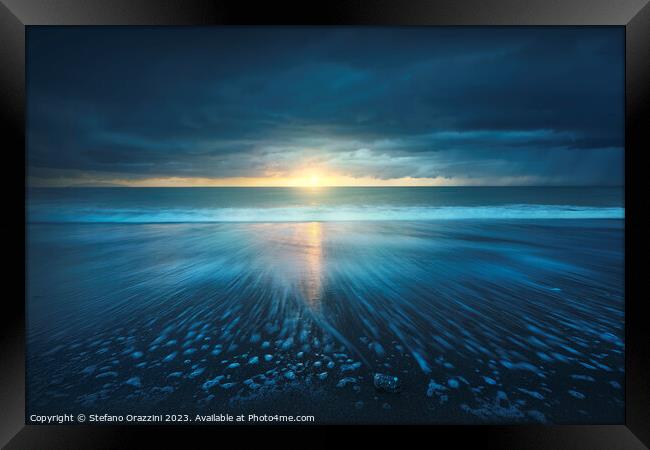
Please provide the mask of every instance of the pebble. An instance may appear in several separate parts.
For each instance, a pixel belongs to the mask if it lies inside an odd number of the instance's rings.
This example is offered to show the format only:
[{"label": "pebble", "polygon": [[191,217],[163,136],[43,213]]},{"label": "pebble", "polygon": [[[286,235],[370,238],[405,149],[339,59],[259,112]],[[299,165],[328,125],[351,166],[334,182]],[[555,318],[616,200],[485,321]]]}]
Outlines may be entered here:
[{"label": "pebble", "polygon": [[373,379],[373,384],[377,390],[387,392],[394,393],[398,392],[401,388],[401,384],[399,379],[397,376],[387,375],[379,373],[375,373]]}]

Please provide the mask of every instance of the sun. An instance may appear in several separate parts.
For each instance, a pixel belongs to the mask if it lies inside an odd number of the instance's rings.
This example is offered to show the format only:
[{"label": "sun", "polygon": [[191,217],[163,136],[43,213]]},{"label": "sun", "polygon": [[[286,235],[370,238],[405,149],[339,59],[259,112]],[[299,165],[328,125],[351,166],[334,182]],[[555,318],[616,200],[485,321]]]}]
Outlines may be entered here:
[{"label": "sun", "polygon": [[330,177],[323,172],[317,169],[309,168],[310,169],[303,170],[295,174],[290,180],[290,185],[297,187],[308,188],[320,188],[325,186]]}]

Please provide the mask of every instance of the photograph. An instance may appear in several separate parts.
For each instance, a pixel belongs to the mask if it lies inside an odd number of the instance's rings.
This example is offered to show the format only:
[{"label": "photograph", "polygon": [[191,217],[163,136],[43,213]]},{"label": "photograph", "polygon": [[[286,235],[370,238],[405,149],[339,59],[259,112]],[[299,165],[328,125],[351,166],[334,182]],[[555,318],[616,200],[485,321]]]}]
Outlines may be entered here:
[{"label": "photograph", "polygon": [[25,32],[25,419],[27,424],[286,424],[349,425],[626,424],[625,256],[626,31],[616,26],[33,26]]}]

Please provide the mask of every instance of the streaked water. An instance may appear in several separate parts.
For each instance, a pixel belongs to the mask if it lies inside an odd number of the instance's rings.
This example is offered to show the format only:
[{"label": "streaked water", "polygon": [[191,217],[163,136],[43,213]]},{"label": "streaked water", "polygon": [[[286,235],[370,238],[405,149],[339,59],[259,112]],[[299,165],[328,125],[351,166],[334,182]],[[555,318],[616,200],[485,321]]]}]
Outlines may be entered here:
[{"label": "streaked water", "polygon": [[[126,223],[111,216],[110,223],[33,223],[28,226],[28,410],[37,413],[71,412],[124,414],[138,412],[244,412],[314,414],[318,422],[483,423],[487,422],[616,423],[623,422],[624,350],[623,220],[610,218],[520,219],[487,216],[482,219],[303,221],[231,223]],[[112,189],[108,190],[56,190],[31,193],[30,218],[43,211],[120,210],[237,209],[300,208],[311,198],[320,207],[371,208],[373,203],[385,208],[504,208],[510,205],[605,208],[622,208],[621,189],[487,189],[422,189],[374,190],[366,188],[329,193],[282,190],[198,190],[196,203],[181,207],[193,190]],[[401,393],[378,393],[372,385],[372,375],[377,372],[399,376],[403,386]],[[226,192],[245,198],[235,201]],[[526,195],[535,202],[522,203]]]}]

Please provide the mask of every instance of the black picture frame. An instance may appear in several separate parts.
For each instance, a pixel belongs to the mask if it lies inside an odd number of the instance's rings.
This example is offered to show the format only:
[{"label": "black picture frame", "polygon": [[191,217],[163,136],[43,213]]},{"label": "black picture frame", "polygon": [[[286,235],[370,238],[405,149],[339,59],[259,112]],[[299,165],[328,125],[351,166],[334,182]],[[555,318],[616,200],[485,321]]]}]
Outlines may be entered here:
[{"label": "black picture frame", "polygon": [[[643,311],[646,299],[641,288],[643,269],[639,236],[647,223],[642,215],[649,205],[645,196],[642,152],[650,148],[644,132],[648,122],[650,79],[650,6],[647,0],[566,0],[559,2],[544,0],[495,0],[325,1],[292,3],[189,0],[0,0],[0,112],[7,131],[2,135],[4,171],[2,177],[5,215],[2,225],[5,253],[5,288],[2,297],[0,356],[0,443],[10,449],[40,448],[129,448],[144,438],[149,448],[159,443],[187,442],[207,434],[224,433],[225,427],[145,426],[25,425],[25,316],[24,302],[25,248],[25,28],[34,25],[351,25],[445,26],[452,25],[612,25],[625,27],[626,45],[625,239],[626,281],[626,412],[624,425],[562,426],[523,425],[501,426],[426,426],[413,428],[435,447],[445,439],[456,447],[465,444],[493,448],[544,449],[637,449],[650,445],[650,336]],[[393,427],[372,428],[367,437],[381,436],[387,431],[402,431]],[[276,426],[262,429],[262,439],[271,431],[288,427]],[[247,440],[253,432],[235,427]],[[319,441],[331,439],[329,432],[320,434]],[[301,429],[320,428],[312,425]]]}]

